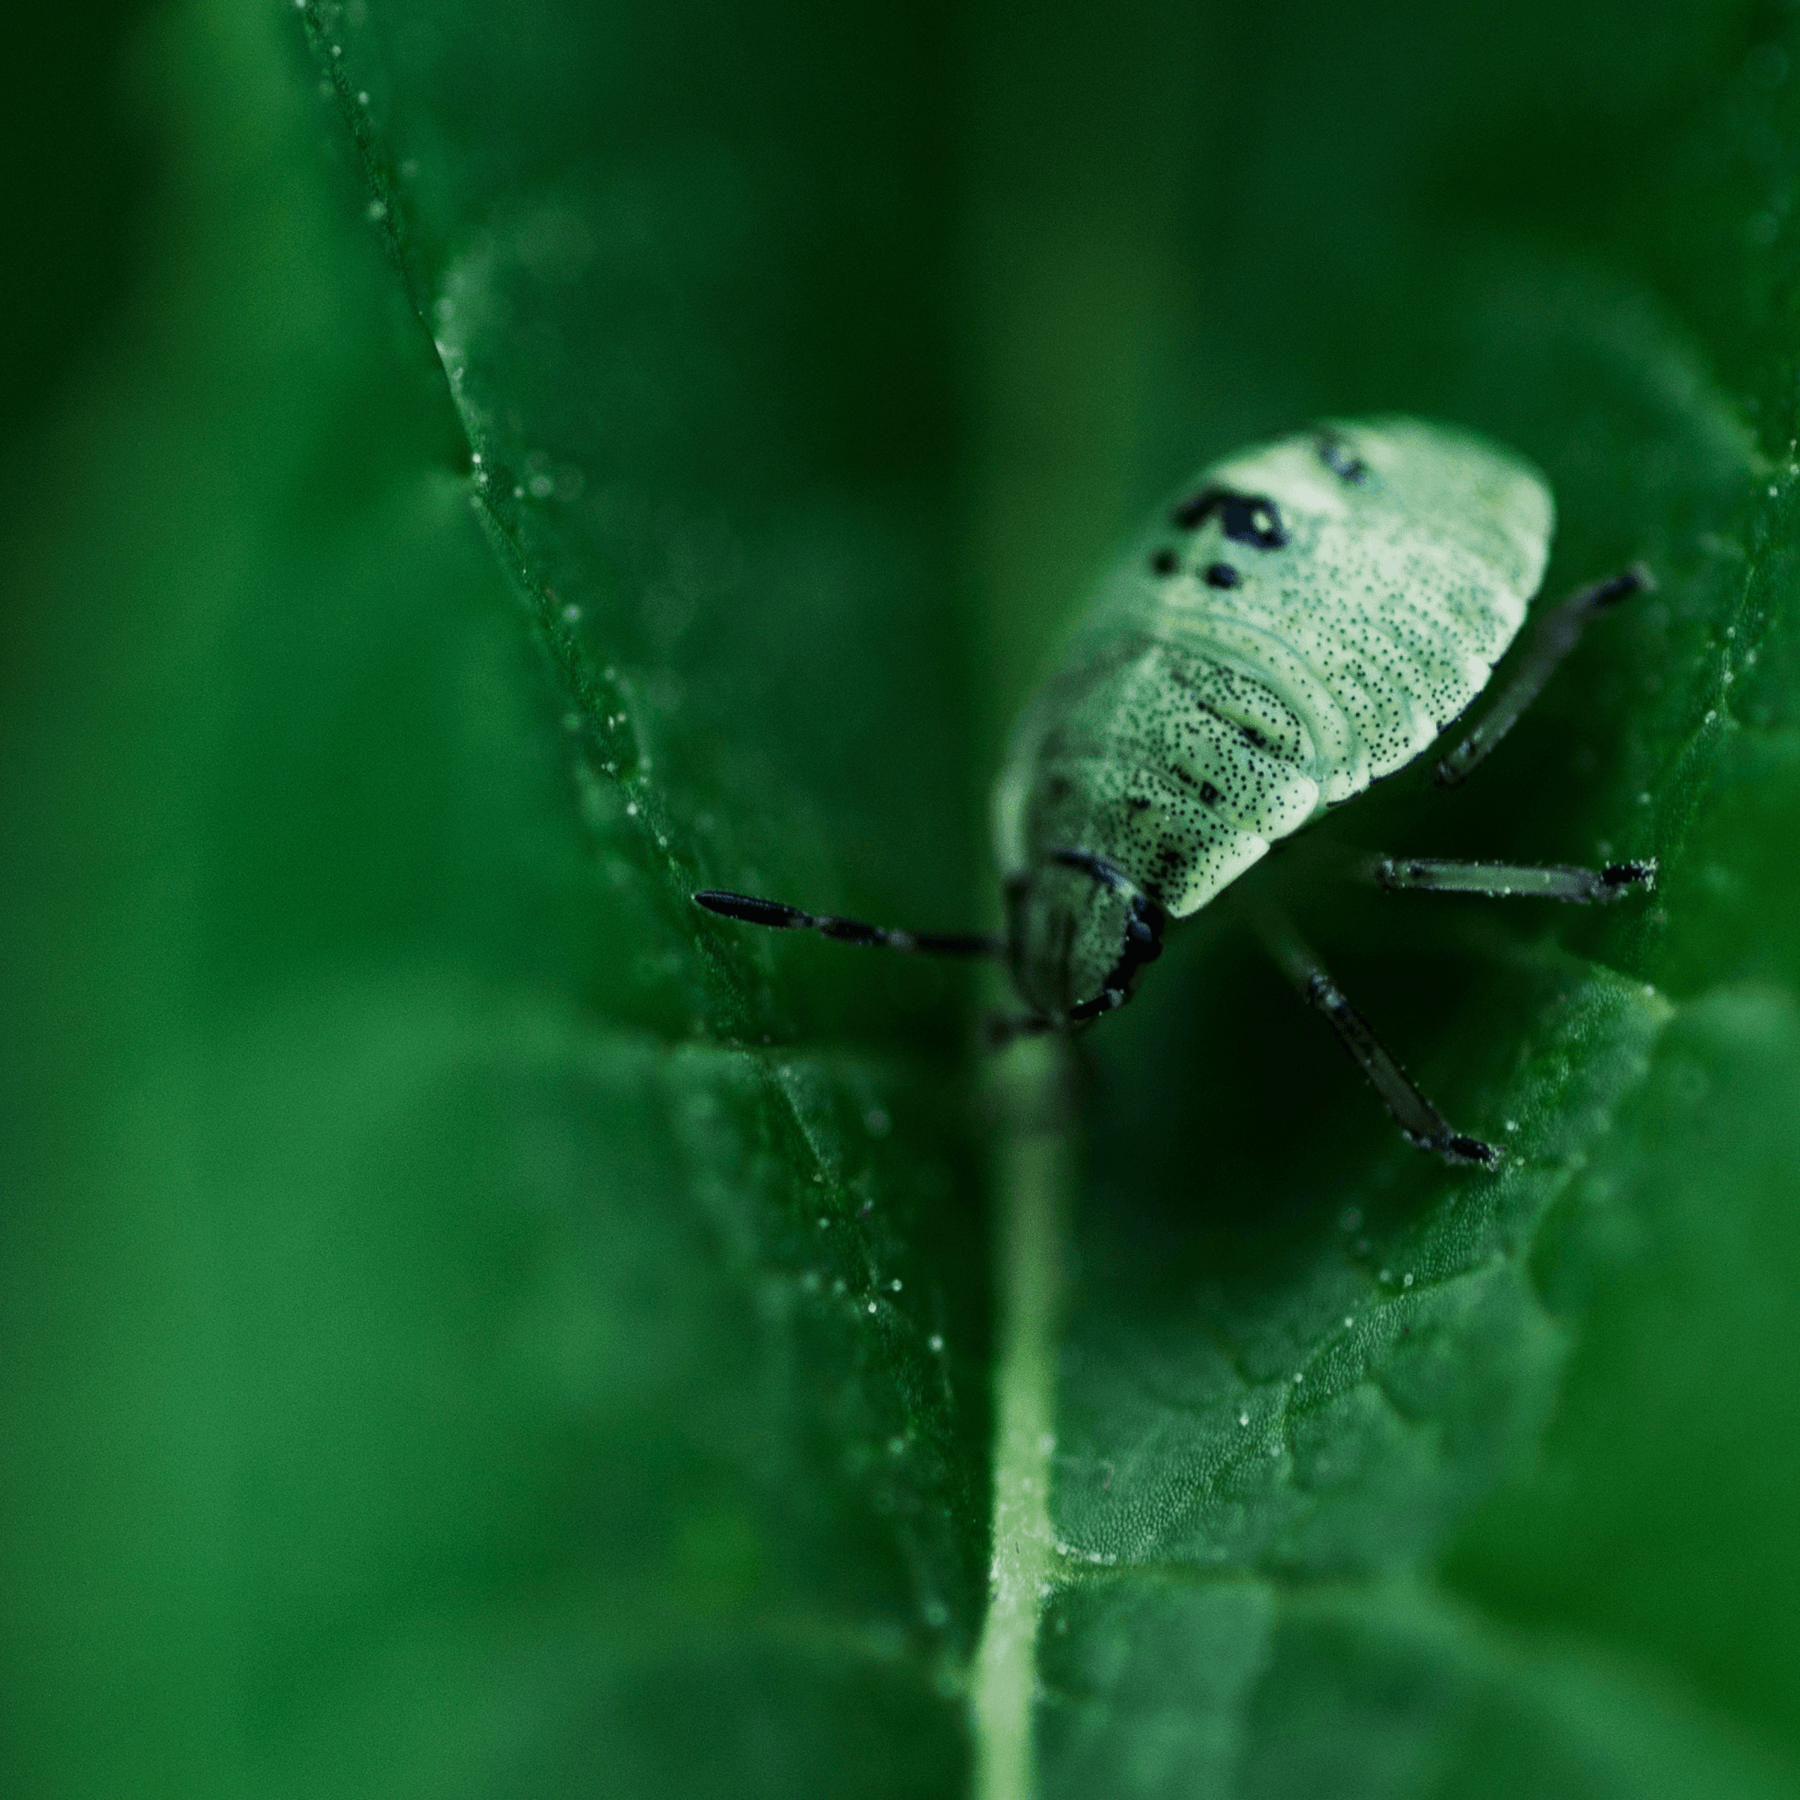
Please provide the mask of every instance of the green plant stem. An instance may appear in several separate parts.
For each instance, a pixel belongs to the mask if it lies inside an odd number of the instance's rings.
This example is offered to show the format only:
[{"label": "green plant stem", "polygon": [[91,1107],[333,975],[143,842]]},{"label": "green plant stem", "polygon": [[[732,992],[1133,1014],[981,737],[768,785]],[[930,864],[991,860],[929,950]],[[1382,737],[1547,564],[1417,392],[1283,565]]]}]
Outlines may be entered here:
[{"label": "green plant stem", "polygon": [[977,1745],[977,1793],[981,1800],[1029,1800],[1033,1785],[1032,1731],[1036,1638],[1043,1599],[1054,1577],[1055,1551],[1049,1509],[1049,1488],[1054,1448],[1055,1342],[1063,1288],[1061,1240],[1072,1176],[1064,1068],[1066,1045],[1044,1036],[1016,1044],[999,1068],[1000,1128],[997,1152],[1000,1351],[996,1400],[997,1444],[994,1472],[990,1604],[978,1654],[974,1698]]}]

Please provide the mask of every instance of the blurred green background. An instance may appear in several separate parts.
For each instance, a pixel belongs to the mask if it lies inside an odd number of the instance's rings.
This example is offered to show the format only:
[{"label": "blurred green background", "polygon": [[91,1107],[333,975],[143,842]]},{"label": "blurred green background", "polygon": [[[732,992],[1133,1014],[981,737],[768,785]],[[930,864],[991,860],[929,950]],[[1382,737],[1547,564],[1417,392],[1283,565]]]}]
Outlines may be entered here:
[{"label": "blurred green background", "polygon": [[1299,870],[1281,885],[1348,988],[1455,1121],[1513,1147],[1500,1175],[1449,1175],[1415,1155],[1222,907],[1182,936],[1132,1009],[1083,1042],[1050,1506],[1059,1549],[1039,1628],[1036,1786],[1046,1796],[1800,1795],[1800,857],[1800,626],[1795,619],[1800,17],[1780,4],[908,6],[186,0],[23,19],[9,61],[0,668],[0,1790],[10,1795],[961,1795],[977,1759],[969,1680],[988,1582],[996,1211],[971,978],[697,919],[687,894],[714,883],[923,928],[992,920],[985,790],[1007,726],[1068,617],[1145,512],[1210,456],[1322,414],[1411,409],[1492,431],[1547,469],[1561,509],[1551,591],[1642,557],[1661,588],[1596,630],[1499,757],[1455,795],[1413,770],[1331,823],[1341,842],[1401,853],[1662,861],[1655,901],[1602,914],[1355,892]]}]

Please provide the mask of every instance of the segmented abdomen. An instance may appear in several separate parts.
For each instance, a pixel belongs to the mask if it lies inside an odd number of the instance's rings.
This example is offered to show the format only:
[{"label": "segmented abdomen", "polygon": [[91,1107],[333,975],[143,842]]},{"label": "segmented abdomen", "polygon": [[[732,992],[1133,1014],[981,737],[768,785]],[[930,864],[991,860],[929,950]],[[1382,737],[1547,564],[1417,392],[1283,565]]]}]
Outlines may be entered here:
[{"label": "segmented abdomen", "polygon": [[1303,824],[1319,807],[1316,741],[1303,720],[1266,682],[1217,658],[1145,637],[1119,641],[1107,656],[1068,670],[1052,684],[1036,750],[1009,777],[1017,788],[1016,840],[1010,860],[1020,868],[1059,848],[1079,848],[1103,855],[1177,917],[1195,910],[1265,853],[1270,842]]},{"label": "segmented abdomen", "polygon": [[1088,631],[1073,660],[1039,697],[1009,780],[1018,788],[1012,844],[1001,849],[1019,868],[1060,847],[1101,853],[1178,917],[1195,911],[1266,853],[1269,845],[1418,755],[1479,690],[1524,615],[1523,599],[1472,582],[1458,584],[1460,604],[1428,609],[1400,594],[1373,608],[1333,605],[1319,594],[1229,593],[1223,606],[1202,590],[1180,598],[1139,593],[1134,619],[1115,605],[1102,632]]},{"label": "segmented abdomen", "polygon": [[1306,724],[1314,746],[1310,772],[1320,784],[1322,805],[1336,805],[1417,757],[1482,688],[1525,617],[1527,597],[1498,580],[1493,570],[1456,543],[1374,539],[1316,525],[1296,530],[1312,541],[1267,558],[1238,555],[1251,564],[1240,585],[1221,592],[1180,573],[1152,589],[1140,584],[1134,605],[1115,610],[1114,623],[1251,673]]}]

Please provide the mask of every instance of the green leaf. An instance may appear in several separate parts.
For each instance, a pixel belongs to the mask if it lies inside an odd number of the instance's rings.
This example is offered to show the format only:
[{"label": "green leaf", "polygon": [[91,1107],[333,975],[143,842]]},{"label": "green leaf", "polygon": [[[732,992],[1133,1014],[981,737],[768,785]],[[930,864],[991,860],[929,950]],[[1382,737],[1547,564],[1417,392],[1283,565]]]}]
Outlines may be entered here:
[{"label": "green leaf", "polygon": [[[5,1559],[9,1793],[855,1792],[915,1796],[954,1789],[968,1756],[960,1680],[982,1613],[988,1304],[972,1143],[954,1057],[958,983],[813,945],[781,957],[697,913],[687,895],[714,873],[951,924],[965,915],[958,716],[930,647],[944,605],[931,520],[944,504],[910,354],[888,373],[889,441],[860,437],[884,331],[846,322],[831,264],[795,273],[811,224],[726,153],[688,138],[575,168],[542,89],[584,67],[550,36],[498,85],[527,115],[505,126],[481,101],[497,17],[393,22],[411,88],[432,60],[475,88],[440,112],[383,83],[369,47],[320,15],[208,4],[163,22],[147,75],[178,160],[154,215],[159,254],[90,387],[74,398],[19,518],[7,598],[21,643],[8,693],[6,1173]],[[363,84],[419,129],[417,198],[362,185]],[[875,834],[839,874],[845,824],[871,793],[911,853]],[[723,340],[678,296],[693,281],[711,293]],[[765,356],[766,320],[795,319]],[[843,233],[872,235],[846,198]]]},{"label": "green leaf", "polygon": [[[1800,1065],[1800,630],[1793,621],[1800,31],[1768,5],[1444,7],[831,9],[183,0],[132,49],[137,112],[38,96],[45,144],[92,137],[110,206],[22,209],[20,266],[55,268],[22,314],[6,536],[0,962],[5,972],[0,1519],[8,1793],[1187,1795],[1800,1795],[1800,1420],[1792,1397]],[[986,787],[1006,728],[1096,574],[1149,507],[1208,456],[1315,415],[1401,409],[1481,427],[1540,462],[1559,498],[1553,593],[1641,557],[1661,585],[1598,627],[1500,754],[1453,794],[1411,770],[1320,835],[1390,852],[1578,862],[1657,856],[1658,893],[1602,912],[1347,890],[1297,853],[1266,874],[1361,1007],[1457,1125],[1507,1142],[1498,1174],[1447,1173],[1406,1147],[1322,1028],[1259,963],[1236,908],[1213,908],[1068,1067],[1041,1041],[985,1068],[968,973],[717,921],[689,899],[714,884],[904,926],[963,928],[998,916],[983,844]],[[148,116],[160,151],[131,249],[116,220],[145,182],[125,118]]]}]

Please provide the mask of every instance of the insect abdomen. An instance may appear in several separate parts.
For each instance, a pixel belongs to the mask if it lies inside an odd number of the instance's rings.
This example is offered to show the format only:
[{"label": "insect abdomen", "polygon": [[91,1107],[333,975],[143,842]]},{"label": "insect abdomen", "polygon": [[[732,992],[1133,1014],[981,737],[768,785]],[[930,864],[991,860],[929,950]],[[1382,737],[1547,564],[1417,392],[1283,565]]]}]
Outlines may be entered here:
[{"label": "insect abdomen", "polygon": [[1269,843],[1304,824],[1320,806],[1317,745],[1307,726],[1270,686],[1242,669],[1176,644],[1142,638],[1059,682],[1055,720],[1039,739],[1021,799],[1018,852],[1022,864],[1059,847],[1102,847],[1102,854],[1176,917],[1194,911],[1266,853]]},{"label": "insect abdomen", "polygon": [[1001,867],[1020,872],[1071,849],[1107,859],[1177,916],[1199,907],[1278,838],[1415,758],[1481,689],[1520,626],[1546,559],[1553,509],[1543,480],[1517,457],[1470,434],[1405,418],[1338,424],[1259,447],[1210,468],[1118,572],[1071,646],[1069,659],[1024,718],[995,800]]},{"label": "insect abdomen", "polygon": [[[1310,725],[1317,745],[1324,805],[1337,804],[1417,757],[1478,692],[1524,616],[1524,598],[1478,585],[1454,551],[1445,548],[1413,582],[1420,587],[1429,575],[1440,603],[1430,610],[1416,602],[1405,583],[1388,587],[1362,571],[1348,571],[1331,586],[1273,567],[1235,590],[1185,593],[1172,581],[1145,611],[1155,635],[1248,668]],[[1468,597],[1463,608],[1441,603],[1445,592]]]}]

